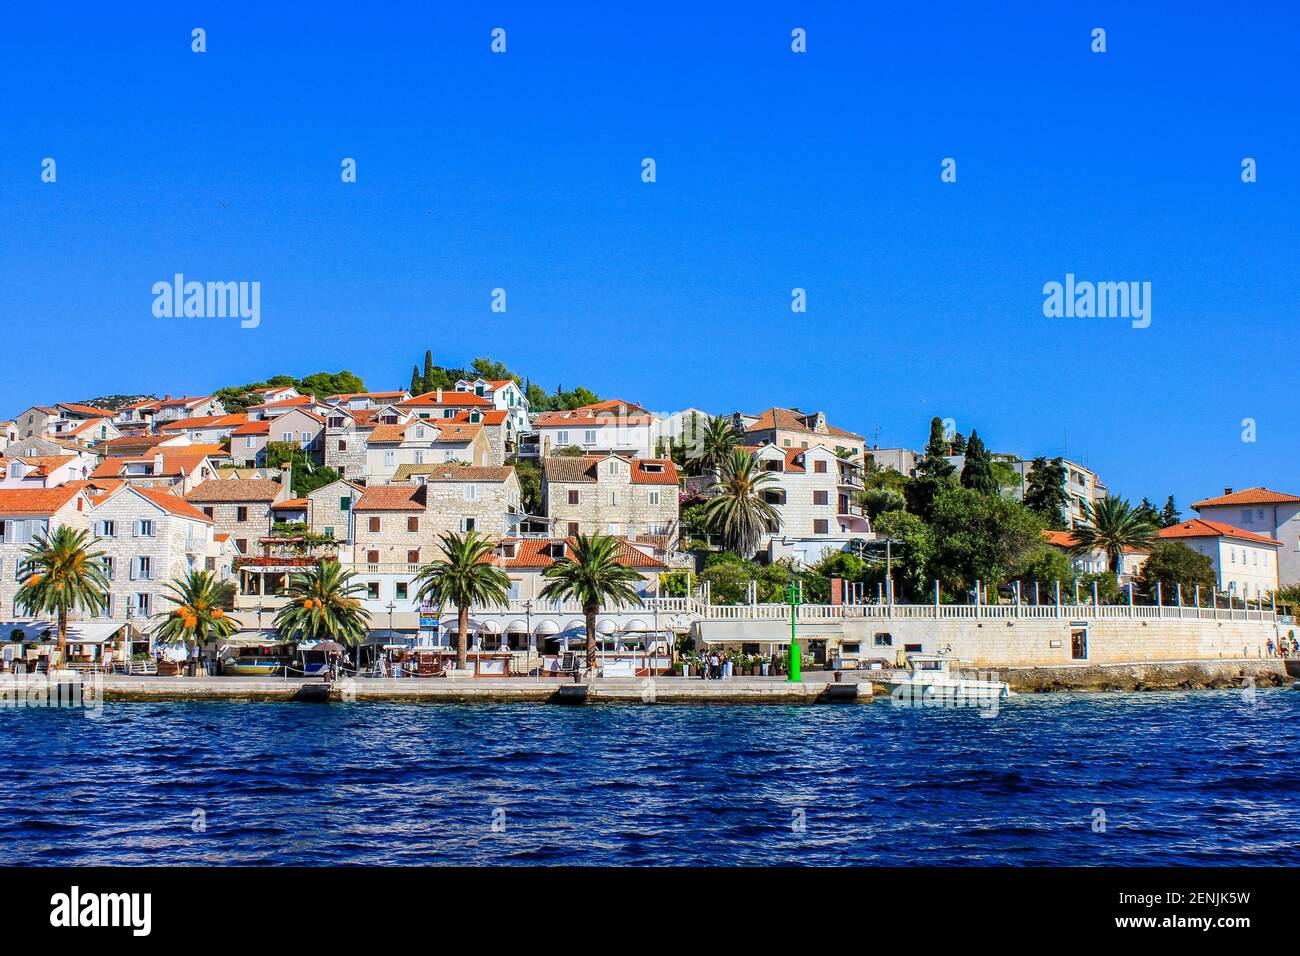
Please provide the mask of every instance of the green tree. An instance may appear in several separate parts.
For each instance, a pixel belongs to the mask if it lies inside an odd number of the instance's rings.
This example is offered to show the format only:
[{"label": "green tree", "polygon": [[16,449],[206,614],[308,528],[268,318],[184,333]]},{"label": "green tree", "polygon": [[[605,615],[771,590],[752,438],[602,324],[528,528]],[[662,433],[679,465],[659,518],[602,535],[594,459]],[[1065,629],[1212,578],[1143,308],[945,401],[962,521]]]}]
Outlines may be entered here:
[{"label": "green tree", "polygon": [[435,383],[434,368],[431,350],[426,350],[424,361],[422,385],[421,394],[435,390]]},{"label": "green tree", "polygon": [[1013,577],[1021,583],[1023,595],[1032,599],[1034,585],[1038,584],[1040,596],[1055,598],[1056,583],[1060,583],[1063,604],[1072,600],[1074,583],[1077,576],[1073,566],[1067,555],[1058,548],[1043,545],[1027,551]]},{"label": "green tree", "polygon": [[267,468],[279,468],[287,463],[291,465],[291,493],[293,497],[300,498],[317,489],[338,480],[339,476],[335,469],[321,465],[312,458],[306,450],[296,443],[290,442],[267,442],[264,453],[264,460]]},{"label": "green tree", "polygon": [[162,620],[155,633],[155,639],[168,644],[183,644],[194,650],[210,640],[223,640],[239,630],[239,625],[228,613],[234,606],[235,588],[233,583],[219,580],[215,573],[203,570],[189,570],[185,576],[168,583],[162,596],[172,607],[154,616]]},{"label": "green tree", "polygon": [[992,459],[977,431],[973,430],[966,447],[964,465],[960,475],[960,482],[962,486],[983,494],[996,495],[999,491],[998,483],[993,474]]},{"label": "green tree", "polygon": [[765,499],[765,491],[774,490],[775,479],[772,473],[763,471],[754,455],[738,448],[722,464],[713,496],[706,505],[705,516],[712,530],[721,536],[725,547],[747,558],[752,557],[768,527],[779,527],[780,515]]},{"label": "green tree", "polygon": [[289,601],[276,612],[274,623],[281,636],[287,639],[310,640],[331,640],[350,645],[360,644],[368,633],[370,614],[362,605],[358,595],[364,593],[365,587],[352,572],[345,572],[336,560],[324,559],[308,571],[291,575],[285,593]]},{"label": "green tree", "polygon": [[581,604],[585,620],[588,669],[596,666],[596,615],[606,602],[628,606],[641,606],[643,602],[637,590],[642,578],[633,568],[619,561],[620,542],[615,537],[600,535],[578,535],[571,545],[573,556],[561,558],[542,572],[546,582],[540,593],[541,598],[558,601],[573,600]]},{"label": "green tree", "polygon": [[717,472],[733,454],[739,443],[739,437],[734,428],[730,419],[723,416],[711,417],[699,434],[695,446],[698,453],[691,461],[691,469],[694,474],[707,474]]},{"label": "green tree", "polygon": [[524,460],[517,460],[514,466],[520,487],[521,501],[525,513],[531,515],[539,515],[543,514],[542,483],[541,470],[534,463]]},{"label": "green tree", "polygon": [[930,436],[924,453],[916,464],[916,477],[906,485],[905,493],[909,510],[928,521],[932,517],[934,502],[939,494],[955,485],[955,468],[947,458],[950,442],[945,438],[942,418],[935,416],[930,422]]},{"label": "green tree", "polygon": [[[935,555],[936,542],[933,531],[919,516],[903,511],[890,511],[883,514],[873,525],[876,534],[893,542],[890,549],[895,595],[905,601],[922,602],[929,594],[933,584],[929,571]],[[878,567],[874,580],[883,580],[884,570],[883,565]]]},{"label": "green tree", "polygon": [[104,569],[104,552],[91,550],[93,542],[89,532],[61,525],[52,532],[39,532],[21,555],[18,574],[22,583],[14,597],[18,608],[31,615],[49,613],[55,615],[59,664],[65,662],[68,615],[74,610],[83,610],[91,615],[100,613],[107,605],[108,584]]},{"label": "green tree", "polygon": [[1186,601],[1191,601],[1198,585],[1204,594],[1211,594],[1216,585],[1216,576],[1212,562],[1208,557],[1179,542],[1167,541],[1158,541],[1151,545],[1150,553],[1138,577],[1138,585],[1141,592],[1153,602],[1156,598],[1156,584],[1159,582],[1161,603],[1175,601],[1180,584]]},{"label": "green tree", "polygon": [[1169,495],[1160,513],[1159,520],[1159,527],[1164,528],[1171,527],[1181,522],[1181,515],[1175,504],[1173,495]]},{"label": "green tree", "polygon": [[423,393],[423,383],[424,379],[421,375],[417,366],[413,366],[410,385],[408,390],[413,397]]},{"label": "green tree", "polygon": [[1144,496],[1141,501],[1136,510],[1140,517],[1150,525],[1157,528],[1159,527],[1160,515],[1151,501]]},{"label": "green tree", "polygon": [[502,569],[488,562],[495,547],[492,540],[470,531],[462,535],[452,532],[443,533],[440,538],[443,557],[421,568],[415,579],[417,600],[433,604],[439,617],[447,604],[457,607],[458,631],[456,649],[457,668],[464,668],[466,664],[469,612],[475,606],[506,606],[511,580]]},{"label": "green tree", "polygon": [[295,384],[301,394],[322,398],[332,395],[365,392],[366,388],[364,381],[350,371],[345,370],[336,373],[320,372],[314,373],[303,378]]},{"label": "green tree", "polygon": [[1006,582],[1030,551],[1041,544],[1042,521],[1037,515],[1017,502],[963,488],[944,490],[936,497],[931,527],[936,541],[931,576],[939,578],[946,590],[965,594],[978,581],[993,587]]},{"label": "green tree", "polygon": [[1071,549],[1072,554],[1081,555],[1099,551],[1106,553],[1110,571],[1120,571],[1123,554],[1128,549],[1150,549],[1156,529],[1141,512],[1132,508],[1128,501],[1110,495],[1095,504],[1086,501],[1083,508],[1086,523],[1074,529],[1075,543]]},{"label": "green tree", "polygon": [[858,494],[858,500],[869,518],[873,523],[882,515],[888,512],[905,510],[906,500],[903,493],[892,488],[878,487],[868,488]]},{"label": "green tree", "polygon": [[1023,501],[1024,505],[1041,516],[1050,530],[1065,530],[1069,527],[1063,510],[1070,500],[1065,488],[1066,473],[1061,457],[1049,460],[1041,456],[1033,459],[1028,473]]}]

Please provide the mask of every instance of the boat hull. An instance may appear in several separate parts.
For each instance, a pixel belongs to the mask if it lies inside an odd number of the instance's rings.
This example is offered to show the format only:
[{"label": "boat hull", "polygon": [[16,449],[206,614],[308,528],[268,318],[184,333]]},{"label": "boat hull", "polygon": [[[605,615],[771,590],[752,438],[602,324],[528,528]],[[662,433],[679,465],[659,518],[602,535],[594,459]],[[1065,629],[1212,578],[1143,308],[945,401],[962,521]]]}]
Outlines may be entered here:
[{"label": "boat hull", "polygon": [[280,672],[281,664],[273,662],[242,663],[234,662],[226,662],[223,671],[225,675],[234,676],[275,676]]}]

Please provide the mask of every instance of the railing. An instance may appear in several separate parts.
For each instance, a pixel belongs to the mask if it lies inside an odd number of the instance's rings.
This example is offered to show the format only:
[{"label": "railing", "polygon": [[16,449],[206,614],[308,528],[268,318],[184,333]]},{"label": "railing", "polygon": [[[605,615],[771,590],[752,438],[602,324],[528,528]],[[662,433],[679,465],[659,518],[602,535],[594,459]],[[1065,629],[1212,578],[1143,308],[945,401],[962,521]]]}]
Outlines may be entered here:
[{"label": "railing", "polygon": [[[884,603],[860,605],[828,605],[804,604],[797,607],[797,620],[810,622],[840,620],[1058,620],[1092,619],[1113,620],[1201,620],[1275,623],[1276,617],[1271,609],[1220,608],[1168,605],[1159,606],[1137,605],[913,605]],[[791,607],[785,604],[705,605],[692,601],[690,611],[706,621],[789,620]]]}]

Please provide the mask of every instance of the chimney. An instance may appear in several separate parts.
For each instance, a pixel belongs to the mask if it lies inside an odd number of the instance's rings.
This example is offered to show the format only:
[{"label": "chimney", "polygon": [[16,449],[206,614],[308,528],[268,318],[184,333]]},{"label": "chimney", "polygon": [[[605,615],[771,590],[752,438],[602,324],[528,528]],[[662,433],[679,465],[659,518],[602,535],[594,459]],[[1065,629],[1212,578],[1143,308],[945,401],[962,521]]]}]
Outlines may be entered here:
[{"label": "chimney", "polygon": [[1233,489],[1231,487],[1227,487],[1223,490],[1225,495],[1229,495],[1233,493]]},{"label": "chimney", "polygon": [[441,404],[443,400],[443,389],[440,387],[436,389],[436,402]]},{"label": "chimney", "polygon": [[281,501],[286,500],[292,497],[292,463],[287,461],[281,464],[280,482],[281,486],[280,492],[276,500]]}]

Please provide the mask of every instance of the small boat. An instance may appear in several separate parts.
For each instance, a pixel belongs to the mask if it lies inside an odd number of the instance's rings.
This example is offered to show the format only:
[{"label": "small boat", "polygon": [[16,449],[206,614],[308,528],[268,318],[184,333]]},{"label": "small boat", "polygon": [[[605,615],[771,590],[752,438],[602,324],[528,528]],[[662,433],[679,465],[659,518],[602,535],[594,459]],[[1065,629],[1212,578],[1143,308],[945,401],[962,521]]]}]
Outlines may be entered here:
[{"label": "small boat", "polygon": [[274,659],[249,657],[243,657],[225,661],[223,674],[233,676],[274,676],[278,674],[282,665]]},{"label": "small boat", "polygon": [[983,679],[977,674],[968,677],[960,672],[953,674],[951,666],[955,659],[941,655],[912,654],[906,659],[906,671],[883,682],[892,700],[897,703],[937,706],[954,706],[989,705],[996,701],[1004,700],[1012,695],[1006,682]]}]

